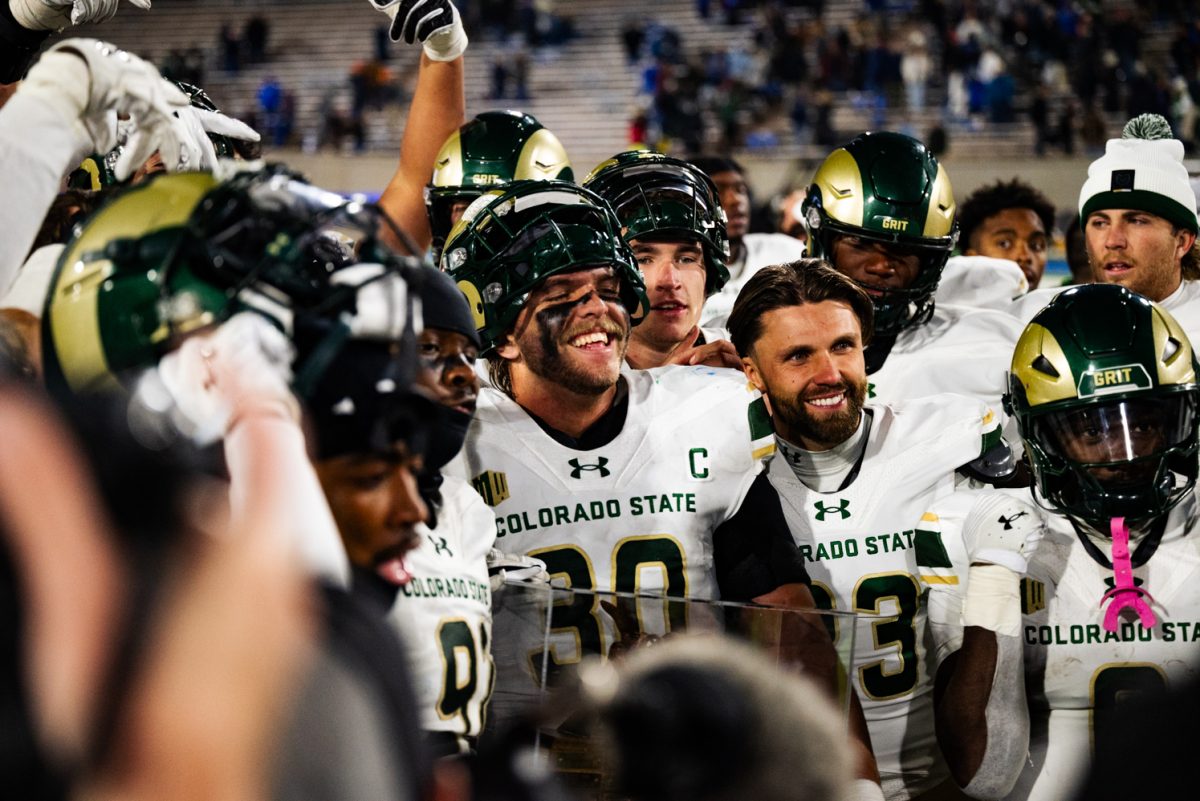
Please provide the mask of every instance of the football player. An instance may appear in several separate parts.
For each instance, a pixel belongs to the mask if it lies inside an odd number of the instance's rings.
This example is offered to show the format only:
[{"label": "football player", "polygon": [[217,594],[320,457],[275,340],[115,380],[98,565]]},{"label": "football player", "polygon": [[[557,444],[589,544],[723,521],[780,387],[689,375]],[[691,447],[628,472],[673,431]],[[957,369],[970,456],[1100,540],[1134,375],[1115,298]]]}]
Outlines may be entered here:
[{"label": "football player", "polygon": [[719,292],[707,299],[701,321],[705,325],[722,326],[741,288],[753,273],[767,265],[793,261],[804,256],[804,243],[794,237],[779,233],[750,233],[751,217],[751,201],[749,188],[743,167],[731,158],[720,156],[702,156],[691,160],[692,164],[710,177],[718,190],[721,202],[727,217],[727,230],[730,251],[726,266],[729,278]]},{"label": "football player", "polygon": [[[1080,190],[1079,213],[1093,280],[1099,283],[1115,283],[1163,305],[1193,338],[1200,330],[1200,250],[1197,246],[1196,198],[1183,162],[1183,143],[1173,138],[1168,122],[1158,115],[1145,114],[1128,121],[1120,139],[1109,140],[1104,155],[1089,165],[1088,178]],[[1049,287],[1016,301],[1010,310],[1024,325],[1062,289]]]},{"label": "football player", "polygon": [[1000,181],[976,190],[960,205],[958,217],[961,231],[960,242],[964,256],[980,255],[1015,262],[1023,273],[1031,290],[1038,287],[1047,264],[1049,240],[1054,228],[1055,207],[1044,194],[1027,183],[1015,178],[1010,181]]},{"label": "football player", "polygon": [[[448,239],[442,261],[470,302],[492,380],[483,390],[455,473],[469,479],[496,514],[497,537],[505,551],[536,556],[571,588],[648,593],[810,608],[813,602],[787,528],[768,525],[721,530],[739,509],[764,457],[774,449],[765,406],[738,375],[703,367],[673,367],[659,371],[621,371],[632,325],[646,315],[647,299],[633,255],[608,204],[588,190],[564,182],[523,182],[468,211]],[[606,653],[622,634],[592,595],[555,610],[556,643],[553,658],[559,664],[577,662],[587,653]],[[643,631],[669,632],[674,622],[663,608],[655,618],[647,606],[636,617]],[[867,777],[875,772],[864,737],[860,741],[860,770]],[[829,648],[823,632],[810,647]]]},{"label": "football player", "polygon": [[742,355],[746,378],[765,396],[771,411],[777,451],[750,491],[775,496],[812,579],[813,593],[821,607],[870,613],[859,621],[852,681],[862,701],[886,796],[891,799],[915,798],[941,785],[948,775],[936,741],[933,698],[934,652],[927,648],[925,587],[938,582],[962,533],[940,518],[940,506],[958,490],[960,469],[984,458],[1002,442],[998,417],[980,400],[947,394],[890,403],[869,402],[865,351],[871,342],[877,298],[821,260],[766,267],[748,280],[729,318],[731,338]]},{"label": "football player", "polygon": [[649,312],[632,331],[625,359],[631,367],[643,369],[670,364],[704,364],[737,368],[741,365],[723,329],[698,326],[706,300],[720,291],[727,278],[728,241],[725,234],[725,217],[716,188],[705,174],[686,162],[648,151],[626,151],[599,165],[582,184],[611,204],[621,224],[622,234],[633,251],[647,289]]},{"label": "football player", "polygon": [[432,254],[435,264],[439,262],[445,239],[471,202],[484,193],[517,180],[574,180],[574,174],[567,154],[559,139],[531,115],[512,110],[482,112],[448,137],[436,155],[432,177],[425,191],[425,200],[432,237]]},{"label": "football player", "polygon": [[[295,703],[281,750],[280,797],[293,797],[297,787],[336,786],[363,797],[392,797],[378,788],[415,793],[423,770],[411,736],[414,707],[406,698],[404,656],[381,611],[368,612],[361,596],[338,590],[347,580],[347,550],[352,551],[359,580],[364,569],[394,579],[424,511],[412,474],[426,425],[411,412],[424,408],[406,399],[415,362],[413,321],[402,275],[414,266],[379,244],[379,212],[306,185],[277,168],[219,181],[204,173],[161,175],[125,192],[98,212],[68,246],[43,316],[48,382],[60,392],[81,393],[135,387],[141,436],[153,437],[164,410],[200,444],[220,439],[232,480],[229,500],[235,514],[261,501],[245,495],[237,476],[256,460],[271,465],[269,491],[288,515],[283,527],[307,571],[329,579],[319,607],[325,628],[319,654]],[[388,453],[400,466],[387,482],[392,504],[384,531],[366,530],[353,515],[373,511],[341,502],[333,515],[309,458],[294,393],[309,400],[317,423],[316,451],[324,462],[350,450]],[[355,759],[311,760],[311,749],[331,750],[353,736]],[[133,381],[132,372],[157,362],[158,368]]]},{"label": "football player", "polygon": [[1182,327],[1164,308],[1118,285],[1090,284],[1063,291],[1027,326],[1013,354],[1010,403],[1034,471],[1037,501],[1048,509],[1049,531],[1033,555],[1019,597],[1032,728],[1028,759],[1016,756],[1024,769],[1011,798],[1054,799],[1069,797],[1087,765],[1092,748],[1127,752],[1130,732],[1111,726],[1113,711],[1121,705],[1196,679],[1200,666],[1200,650],[1195,641],[1200,599],[1194,578],[1200,559],[1195,533],[1199,396],[1196,355]]},{"label": "football player", "polygon": [[435,269],[423,269],[419,286],[423,323],[417,342],[419,366],[416,383],[443,406],[438,424],[429,431],[423,466],[416,478],[430,515],[427,523],[417,524],[418,544],[406,558],[412,579],[401,588],[388,617],[399,628],[413,663],[422,722],[432,752],[438,757],[472,750],[483,727],[493,680],[490,644],[492,638],[488,554],[496,538],[495,516],[470,485],[460,478],[441,474],[441,468],[459,453],[474,411],[480,385],[473,366],[479,352],[479,339],[467,301],[449,276]]},{"label": "football player", "polygon": [[864,133],[827,157],[818,169],[809,188],[804,208],[810,254],[823,258],[865,290],[874,303],[874,335],[865,350],[869,397],[885,403],[947,392],[968,395],[997,410],[1004,391],[1004,373],[1018,329],[1006,314],[992,310],[935,304],[934,293],[957,236],[954,195],[946,171],[921,142],[896,132]]}]

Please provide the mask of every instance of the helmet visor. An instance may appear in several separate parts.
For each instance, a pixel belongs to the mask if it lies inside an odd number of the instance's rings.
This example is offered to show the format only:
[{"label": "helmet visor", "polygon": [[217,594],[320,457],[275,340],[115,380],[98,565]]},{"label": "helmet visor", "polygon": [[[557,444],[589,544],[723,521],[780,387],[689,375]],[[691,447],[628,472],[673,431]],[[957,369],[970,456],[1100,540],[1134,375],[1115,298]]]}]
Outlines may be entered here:
[{"label": "helmet visor", "polygon": [[1048,451],[1086,469],[1102,485],[1120,486],[1143,482],[1152,477],[1157,468],[1157,461],[1150,458],[1179,445],[1193,435],[1195,422],[1195,406],[1185,394],[1167,397],[1128,399],[1097,405],[1052,412],[1038,418],[1038,425],[1044,433],[1042,440]]}]

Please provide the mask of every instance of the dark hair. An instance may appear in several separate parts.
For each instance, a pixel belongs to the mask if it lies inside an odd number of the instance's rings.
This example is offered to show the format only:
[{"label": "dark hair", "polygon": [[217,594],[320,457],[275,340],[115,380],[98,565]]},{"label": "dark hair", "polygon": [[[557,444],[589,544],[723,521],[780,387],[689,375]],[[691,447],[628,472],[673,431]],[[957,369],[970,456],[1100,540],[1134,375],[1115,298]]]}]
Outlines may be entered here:
[{"label": "dark hair", "polygon": [[989,217],[1008,209],[1030,209],[1038,216],[1047,235],[1053,233],[1055,218],[1055,207],[1043,193],[1017,177],[1008,182],[1002,181],[979,188],[967,197],[958,209],[958,220],[960,228],[960,243],[963,250],[973,247],[972,238],[974,233]]},{"label": "dark hair", "polygon": [[746,172],[739,163],[732,158],[716,155],[702,155],[689,160],[692,165],[709,176],[723,172],[732,171],[744,176]]},{"label": "dark hair", "polygon": [[763,332],[761,318],[768,312],[781,308],[831,301],[848,303],[860,322],[864,345],[870,342],[874,328],[874,306],[870,297],[861,287],[835,269],[825,259],[805,258],[793,262],[765,267],[754,274],[742,289],[735,302],[727,324],[731,340],[740,355],[747,356]]}]

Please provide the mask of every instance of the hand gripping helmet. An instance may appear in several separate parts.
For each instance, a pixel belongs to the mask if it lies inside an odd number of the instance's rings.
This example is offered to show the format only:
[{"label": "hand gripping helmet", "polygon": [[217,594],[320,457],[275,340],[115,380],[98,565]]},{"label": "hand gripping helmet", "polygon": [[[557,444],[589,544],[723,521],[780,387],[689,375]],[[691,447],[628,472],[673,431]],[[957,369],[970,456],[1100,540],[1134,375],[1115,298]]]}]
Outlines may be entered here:
[{"label": "hand gripping helmet", "polygon": [[652,151],[626,151],[598,165],[582,184],[611,204],[620,222],[626,242],[638,239],[699,241],[704,251],[706,273],[705,296],[718,292],[728,279],[729,244],[726,229],[726,215],[721,205],[718,191],[708,176],[688,163]]},{"label": "hand gripping helmet", "polygon": [[[123,183],[116,178],[115,167],[131,129],[131,124],[123,121],[118,123],[118,146],[105,154],[92,154],[67,176],[67,185],[72,188],[94,191]],[[212,143],[217,156],[231,159],[239,157],[249,159],[258,157],[260,148],[257,143],[241,142],[224,135],[209,133],[208,137]],[[192,84],[179,81],[171,81],[189,98],[191,106],[207,111],[219,112],[220,110],[204,90]]]},{"label": "hand gripping helmet", "polygon": [[433,176],[424,194],[431,227],[433,256],[438,260],[446,238],[453,226],[452,207],[459,202],[470,202],[485,192],[518,180],[574,180],[574,175],[566,152],[558,138],[530,115],[516,110],[482,112],[450,136],[442,146],[435,159]]},{"label": "hand gripping helmet", "polygon": [[1148,522],[1166,513],[1195,487],[1198,463],[1197,364],[1192,345],[1176,320],[1158,305],[1117,285],[1091,284],[1063,291],[1029,323],[1018,341],[1012,362],[1005,408],[1015,417],[1033,469],[1039,501],[1104,533],[1112,517],[1126,517],[1131,524]]},{"label": "hand gripping helmet", "polygon": [[648,304],[641,275],[630,248],[620,236],[620,224],[608,204],[592,192],[570,183],[559,181],[517,181],[503,191],[497,190],[477,199],[465,213],[447,239],[440,266],[453,277],[471,305],[484,354],[496,347],[511,329],[531,290],[549,276],[595,266],[611,265],[620,279],[620,298],[635,325],[645,315]]},{"label": "hand gripping helmet", "polygon": [[838,237],[853,237],[898,248],[921,258],[919,272],[911,285],[903,289],[882,289],[882,295],[873,295],[876,311],[875,322],[877,334],[894,334],[911,325],[923,323],[932,314],[934,293],[946,262],[956,242],[955,203],[949,178],[934,156],[917,140],[894,132],[864,133],[828,156],[817,171],[801,207],[809,235],[809,253],[834,263],[834,243]]},{"label": "hand gripping helmet", "polygon": [[[186,334],[248,309],[258,309],[287,329],[302,352],[305,340],[313,342],[314,364],[328,361],[328,349],[318,345],[337,332],[341,314],[355,309],[360,284],[407,271],[406,261],[377,242],[379,227],[386,219],[376,208],[317,189],[279,167],[237,175],[222,184],[206,173],[164,174],[125,190],[95,212],[67,244],[54,271],[42,318],[43,359],[47,386],[54,392],[71,394],[127,388],[133,371],[153,365]],[[369,277],[359,269],[354,281],[342,281],[346,268],[367,263],[376,267]],[[306,370],[297,364],[297,385],[306,381]]]}]

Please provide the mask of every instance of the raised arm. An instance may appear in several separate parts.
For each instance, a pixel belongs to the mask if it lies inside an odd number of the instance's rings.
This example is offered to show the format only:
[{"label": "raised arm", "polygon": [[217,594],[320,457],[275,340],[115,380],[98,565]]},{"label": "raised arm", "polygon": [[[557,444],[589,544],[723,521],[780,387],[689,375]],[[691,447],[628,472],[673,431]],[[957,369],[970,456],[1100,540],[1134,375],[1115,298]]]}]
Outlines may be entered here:
[{"label": "raised arm", "polygon": [[424,191],[432,177],[435,158],[442,144],[465,120],[464,68],[462,55],[469,43],[458,12],[451,0],[369,0],[372,4],[393,19],[390,31],[392,41],[421,42],[423,47],[416,88],[411,102],[402,140],[397,170],[380,196],[379,204],[422,252],[429,247],[432,237],[425,208]]}]

